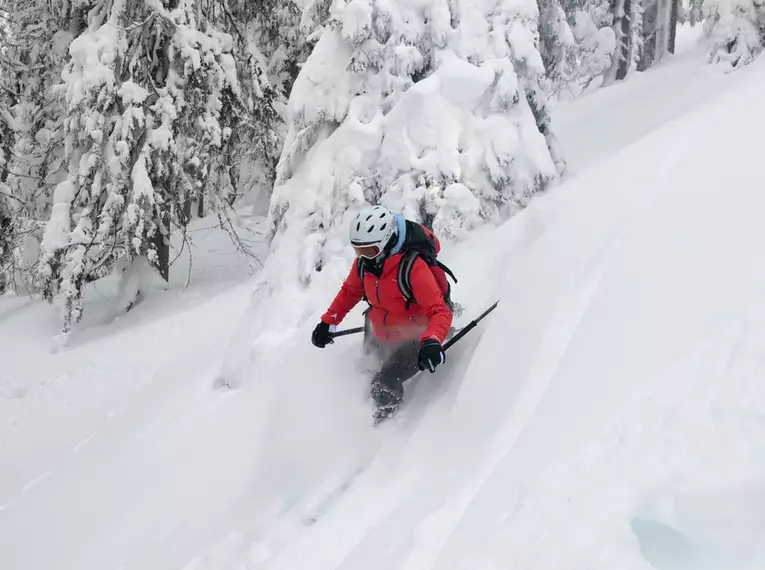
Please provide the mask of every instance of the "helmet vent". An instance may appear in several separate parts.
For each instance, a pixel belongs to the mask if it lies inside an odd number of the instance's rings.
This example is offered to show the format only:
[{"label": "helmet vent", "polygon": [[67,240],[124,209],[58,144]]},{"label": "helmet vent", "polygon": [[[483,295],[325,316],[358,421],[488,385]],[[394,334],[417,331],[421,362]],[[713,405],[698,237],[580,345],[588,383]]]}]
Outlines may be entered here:
[{"label": "helmet vent", "polygon": [[359,231],[360,229],[360,223],[361,222],[357,223],[356,227],[356,231]]},{"label": "helmet vent", "polygon": [[371,233],[374,229],[374,225],[370,226],[367,233]]},{"label": "helmet vent", "polygon": [[370,214],[366,219],[365,221],[368,221],[372,216],[372,214]]},{"label": "helmet vent", "polygon": [[384,223],[380,228],[381,231],[385,229],[387,225],[387,223]]}]

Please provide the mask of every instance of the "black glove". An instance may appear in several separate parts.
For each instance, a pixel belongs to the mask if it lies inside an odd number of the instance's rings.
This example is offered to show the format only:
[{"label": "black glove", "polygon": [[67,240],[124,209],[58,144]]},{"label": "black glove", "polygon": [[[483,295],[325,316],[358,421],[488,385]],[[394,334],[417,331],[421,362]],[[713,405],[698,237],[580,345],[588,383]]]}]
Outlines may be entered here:
[{"label": "black glove", "polygon": [[332,333],[336,327],[333,324],[332,326],[322,321],[315,327],[315,328],[312,334],[312,342],[316,347],[323,348],[328,344],[334,343],[331,332]]},{"label": "black glove", "polygon": [[432,374],[438,365],[445,362],[445,354],[439,341],[434,339],[427,339],[421,343],[421,345],[418,356],[418,366],[420,370],[429,370]]}]

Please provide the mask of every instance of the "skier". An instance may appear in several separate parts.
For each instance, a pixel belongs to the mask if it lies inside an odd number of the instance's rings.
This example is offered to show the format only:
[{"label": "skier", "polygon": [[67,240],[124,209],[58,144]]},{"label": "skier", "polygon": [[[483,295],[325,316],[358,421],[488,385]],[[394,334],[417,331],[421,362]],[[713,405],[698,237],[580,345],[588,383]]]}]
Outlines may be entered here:
[{"label": "skier", "polygon": [[441,245],[428,229],[381,206],[373,206],[365,209],[353,219],[350,229],[350,240],[357,257],[339,292],[312,334],[312,343],[321,349],[332,342],[332,333],[347,314],[362,298],[371,305],[365,314],[365,351],[376,358],[379,368],[372,381],[371,393],[376,405],[375,422],[379,423],[397,410],[403,398],[403,382],[421,370],[433,371],[446,360],[442,345],[449,332],[453,316],[446,273],[454,277],[446,267],[435,259]]}]

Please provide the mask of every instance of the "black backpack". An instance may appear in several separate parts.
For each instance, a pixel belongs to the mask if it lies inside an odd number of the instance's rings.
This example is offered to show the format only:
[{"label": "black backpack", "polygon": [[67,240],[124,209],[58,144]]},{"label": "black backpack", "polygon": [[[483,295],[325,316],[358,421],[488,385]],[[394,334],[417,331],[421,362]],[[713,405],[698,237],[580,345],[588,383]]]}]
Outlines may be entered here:
[{"label": "black backpack", "polygon": [[[431,232],[419,224],[406,220],[406,239],[401,249],[403,256],[399,266],[397,279],[399,288],[405,300],[407,308],[416,301],[412,290],[410,278],[412,268],[417,258],[422,259],[429,266],[444,297],[446,303],[451,311],[454,307],[451,297],[451,288],[447,276],[457,283],[457,278],[449,268],[437,259],[436,245]],[[370,266],[370,261],[360,257],[357,266],[359,277],[363,281],[365,271],[376,273]]]}]

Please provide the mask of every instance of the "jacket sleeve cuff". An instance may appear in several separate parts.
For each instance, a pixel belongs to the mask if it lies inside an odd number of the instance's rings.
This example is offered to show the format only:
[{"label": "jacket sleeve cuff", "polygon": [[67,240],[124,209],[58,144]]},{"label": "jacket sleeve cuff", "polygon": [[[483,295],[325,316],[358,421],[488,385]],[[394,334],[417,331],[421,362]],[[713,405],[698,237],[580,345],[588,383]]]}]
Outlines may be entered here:
[{"label": "jacket sleeve cuff", "polygon": [[338,315],[336,314],[325,313],[320,320],[326,324],[334,326],[339,324],[342,320],[342,318],[338,318]]},{"label": "jacket sleeve cuff", "polygon": [[434,340],[440,343],[441,345],[445,341],[438,336],[434,334],[430,333],[424,333],[420,338],[420,342],[422,343],[426,341],[427,340]]}]

